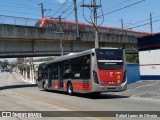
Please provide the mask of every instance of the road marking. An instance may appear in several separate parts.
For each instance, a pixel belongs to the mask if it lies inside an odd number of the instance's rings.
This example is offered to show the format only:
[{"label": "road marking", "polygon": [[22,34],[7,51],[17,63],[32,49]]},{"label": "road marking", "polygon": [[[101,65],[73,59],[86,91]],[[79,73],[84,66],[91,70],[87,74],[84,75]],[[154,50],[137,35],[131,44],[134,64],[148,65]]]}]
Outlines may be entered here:
[{"label": "road marking", "polygon": [[49,104],[58,106],[59,107],[66,108],[64,109],[69,109],[75,111],[79,111],[83,113],[92,115],[102,120],[119,120],[117,118],[111,117],[113,118],[109,117],[100,117],[100,115],[93,113],[88,112],[82,109],[77,108],[66,105],[53,101],[45,99],[41,99],[43,98],[39,99],[39,97],[34,96],[27,93],[24,93],[24,91],[22,95],[21,93],[16,91],[17,90],[10,90],[13,92],[18,94],[22,96],[28,97],[35,100]]}]

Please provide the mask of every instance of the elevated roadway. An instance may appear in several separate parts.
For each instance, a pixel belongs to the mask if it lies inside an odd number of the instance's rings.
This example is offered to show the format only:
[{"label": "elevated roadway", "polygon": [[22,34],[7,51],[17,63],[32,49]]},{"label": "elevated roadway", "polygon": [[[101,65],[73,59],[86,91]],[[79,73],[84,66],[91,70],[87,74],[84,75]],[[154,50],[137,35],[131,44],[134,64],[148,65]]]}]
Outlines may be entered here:
[{"label": "elevated roadway", "polygon": [[[56,30],[52,29],[48,29],[32,27],[24,26],[12,25],[0,24],[0,57],[16,57],[21,56],[19,57],[30,56],[41,56],[56,55],[60,55],[60,35]],[[99,41],[100,47],[125,47],[127,53],[128,52],[137,52],[132,48],[137,48],[137,36],[142,36],[147,34],[138,32],[130,31],[119,29],[108,28],[107,33],[100,33],[99,36]],[[92,32],[80,32],[80,40],[76,40],[76,35],[75,31],[64,31],[64,34],[62,34],[64,53],[77,52],[93,48],[94,46],[94,33]]]}]

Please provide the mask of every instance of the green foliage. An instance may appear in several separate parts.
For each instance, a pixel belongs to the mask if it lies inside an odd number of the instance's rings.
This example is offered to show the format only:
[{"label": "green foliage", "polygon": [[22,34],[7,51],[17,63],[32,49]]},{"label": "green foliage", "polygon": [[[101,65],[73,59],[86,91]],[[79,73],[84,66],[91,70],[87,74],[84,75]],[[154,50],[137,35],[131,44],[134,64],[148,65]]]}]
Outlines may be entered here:
[{"label": "green foliage", "polygon": [[6,69],[9,64],[8,60],[5,60],[0,62],[1,66],[4,70],[5,67]]},{"label": "green foliage", "polygon": [[129,63],[139,63],[139,58],[138,54],[127,54],[126,57],[126,61]]}]

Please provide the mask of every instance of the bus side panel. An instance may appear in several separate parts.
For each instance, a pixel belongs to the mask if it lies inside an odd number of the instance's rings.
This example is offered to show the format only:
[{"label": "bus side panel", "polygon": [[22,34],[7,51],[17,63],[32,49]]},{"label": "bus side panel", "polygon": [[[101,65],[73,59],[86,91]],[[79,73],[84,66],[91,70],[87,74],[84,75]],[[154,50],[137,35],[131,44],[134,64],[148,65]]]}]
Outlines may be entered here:
[{"label": "bus side panel", "polygon": [[72,82],[73,88],[74,90],[79,91],[91,91],[91,84],[88,82],[79,81],[77,82]]},{"label": "bus side panel", "polygon": [[54,80],[52,83],[52,88],[54,89],[58,89],[58,80]]},{"label": "bus side panel", "polygon": [[[58,83],[59,85],[58,81],[59,80],[53,80],[52,83],[52,88],[54,89],[58,89],[59,86]],[[64,81],[63,84],[63,89],[66,90],[67,88],[67,81]]]}]

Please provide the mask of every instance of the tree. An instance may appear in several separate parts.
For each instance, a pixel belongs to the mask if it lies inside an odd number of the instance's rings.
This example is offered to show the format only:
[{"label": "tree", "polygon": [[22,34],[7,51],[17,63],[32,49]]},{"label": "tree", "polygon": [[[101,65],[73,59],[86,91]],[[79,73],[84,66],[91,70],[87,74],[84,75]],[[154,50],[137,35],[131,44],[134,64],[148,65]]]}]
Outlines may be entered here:
[{"label": "tree", "polygon": [[132,63],[139,63],[139,58],[138,54],[127,54],[126,57],[127,62]]},{"label": "tree", "polygon": [[8,60],[4,60],[1,65],[2,67],[2,69],[7,68],[9,64]]}]

